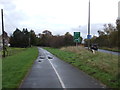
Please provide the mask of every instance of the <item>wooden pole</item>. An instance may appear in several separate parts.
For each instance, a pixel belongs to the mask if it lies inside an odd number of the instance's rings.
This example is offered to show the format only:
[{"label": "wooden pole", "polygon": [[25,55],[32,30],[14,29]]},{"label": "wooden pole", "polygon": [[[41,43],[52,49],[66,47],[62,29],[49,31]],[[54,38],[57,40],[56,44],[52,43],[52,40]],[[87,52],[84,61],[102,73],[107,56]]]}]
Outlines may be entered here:
[{"label": "wooden pole", "polygon": [[3,57],[5,57],[5,42],[4,31],[4,27],[3,14],[3,9],[1,9],[1,13],[2,23],[2,36],[3,48]]},{"label": "wooden pole", "polygon": [[29,33],[29,47],[31,47],[31,43],[30,32]]}]

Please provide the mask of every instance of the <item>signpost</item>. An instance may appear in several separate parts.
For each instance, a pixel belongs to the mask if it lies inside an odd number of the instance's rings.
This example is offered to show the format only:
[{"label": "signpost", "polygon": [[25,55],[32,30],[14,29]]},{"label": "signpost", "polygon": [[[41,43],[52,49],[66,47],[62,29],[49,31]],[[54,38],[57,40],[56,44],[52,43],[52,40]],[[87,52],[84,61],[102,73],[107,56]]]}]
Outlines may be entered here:
[{"label": "signpost", "polygon": [[91,35],[87,35],[87,39],[91,39]]},{"label": "signpost", "polygon": [[79,44],[81,42],[80,37],[80,32],[74,32],[74,42],[76,42],[76,47],[78,42]]}]

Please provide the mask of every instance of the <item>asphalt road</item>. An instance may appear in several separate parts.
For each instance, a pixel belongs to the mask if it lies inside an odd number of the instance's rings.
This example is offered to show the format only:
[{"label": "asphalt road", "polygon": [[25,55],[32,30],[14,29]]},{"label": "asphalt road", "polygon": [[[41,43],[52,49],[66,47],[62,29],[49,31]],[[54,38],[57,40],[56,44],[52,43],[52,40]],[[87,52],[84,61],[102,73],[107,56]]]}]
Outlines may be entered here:
[{"label": "asphalt road", "polygon": [[20,87],[21,88],[105,88],[104,85],[103,85],[98,81],[94,79],[88,75],[81,71],[69,64],[61,60],[53,55],[47,51],[41,48],[38,48],[39,51],[39,55],[37,59],[33,65],[32,69],[30,71],[27,76],[23,81]]},{"label": "asphalt road", "polygon": [[109,50],[98,49],[99,52],[102,52],[111,54],[116,55],[120,55],[120,53],[119,52],[107,51]]},{"label": "asphalt road", "polygon": [[[120,53],[118,52],[109,51],[109,50],[98,49],[99,52],[107,53],[115,55],[120,55]],[[84,47],[87,48],[89,47]]]}]

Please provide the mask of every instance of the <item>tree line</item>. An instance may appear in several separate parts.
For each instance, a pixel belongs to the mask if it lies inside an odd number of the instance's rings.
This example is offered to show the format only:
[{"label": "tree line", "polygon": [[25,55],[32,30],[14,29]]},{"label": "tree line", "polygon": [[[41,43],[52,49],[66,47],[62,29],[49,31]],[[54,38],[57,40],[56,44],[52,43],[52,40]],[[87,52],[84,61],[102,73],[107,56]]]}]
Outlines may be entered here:
[{"label": "tree line", "polygon": [[90,44],[93,45],[91,44],[96,44],[100,47],[107,47],[111,48],[120,46],[120,35],[119,37],[120,33],[120,19],[117,19],[116,22],[116,26],[114,26],[111,24],[104,24],[104,29],[102,30],[98,30],[98,32],[99,36],[97,37],[98,36],[93,36],[91,39],[86,39],[84,40],[85,44],[86,47],[88,45],[88,41],[90,40]]},{"label": "tree line", "polygon": [[[10,37],[10,46],[13,47],[20,47],[24,48],[34,46],[42,46],[51,47],[58,48],[64,46],[70,46],[75,45],[75,42],[73,42],[74,40],[73,41],[73,36],[68,32],[65,33],[65,35],[52,35],[52,32],[48,30],[44,30],[43,32],[36,35],[34,31],[35,30],[32,30],[28,31],[27,28],[23,28],[23,30],[21,30],[17,28],[16,29]],[[79,38],[81,38],[81,42],[80,43],[82,42],[82,37]]]},{"label": "tree line", "polygon": [[11,47],[20,47],[24,48],[29,46],[32,45],[36,45],[37,41],[36,43],[37,40],[34,30],[31,30],[29,33],[26,27],[26,30],[24,27],[22,31],[20,29],[16,28],[16,29],[10,37],[10,41],[9,42]]}]

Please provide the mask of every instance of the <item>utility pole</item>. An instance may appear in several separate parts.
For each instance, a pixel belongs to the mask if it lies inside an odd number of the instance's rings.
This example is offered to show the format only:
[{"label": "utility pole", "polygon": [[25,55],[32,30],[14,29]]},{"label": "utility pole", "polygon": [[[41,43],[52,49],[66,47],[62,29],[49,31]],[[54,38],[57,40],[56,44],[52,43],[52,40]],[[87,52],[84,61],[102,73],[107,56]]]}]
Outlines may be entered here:
[{"label": "utility pole", "polygon": [[4,27],[3,14],[3,9],[1,9],[1,13],[2,23],[2,36],[3,48],[3,57],[5,57],[5,42],[4,31]]},{"label": "utility pole", "polygon": [[118,3],[118,17],[120,20],[120,0]]},{"label": "utility pole", "polygon": [[29,33],[29,47],[31,47],[31,43],[30,32]]},{"label": "utility pole", "polygon": [[[90,37],[90,0],[89,0],[89,4],[88,11],[88,37]],[[90,47],[90,38],[88,38],[88,51]]]}]

